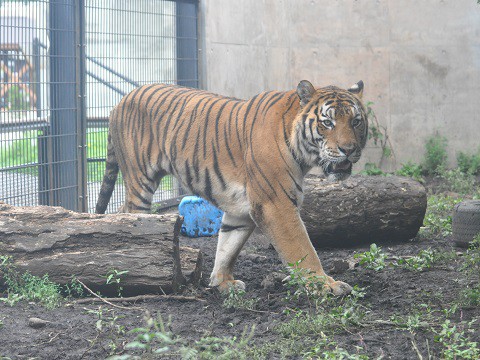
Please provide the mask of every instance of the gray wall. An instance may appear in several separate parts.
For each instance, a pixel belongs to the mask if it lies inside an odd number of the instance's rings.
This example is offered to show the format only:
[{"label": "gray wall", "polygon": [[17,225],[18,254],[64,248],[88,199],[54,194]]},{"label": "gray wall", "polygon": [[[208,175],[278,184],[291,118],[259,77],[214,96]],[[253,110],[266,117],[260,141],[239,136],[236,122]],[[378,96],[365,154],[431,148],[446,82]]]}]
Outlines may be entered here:
[{"label": "gray wall", "polygon": [[[436,132],[448,138],[450,159],[453,166],[456,151],[472,152],[478,149],[480,141],[480,7],[475,0],[280,0],[201,0],[200,23],[203,38],[201,48],[203,87],[218,93],[243,98],[247,98],[265,90],[294,88],[300,80],[307,79],[319,86],[334,84],[344,88],[361,79],[366,83],[364,100],[374,102],[373,107],[381,124],[387,127],[397,160],[384,162],[384,169],[392,169],[409,160],[419,162],[423,157],[425,140]],[[370,144],[358,171],[366,161],[378,162],[380,155],[379,149]]]}]

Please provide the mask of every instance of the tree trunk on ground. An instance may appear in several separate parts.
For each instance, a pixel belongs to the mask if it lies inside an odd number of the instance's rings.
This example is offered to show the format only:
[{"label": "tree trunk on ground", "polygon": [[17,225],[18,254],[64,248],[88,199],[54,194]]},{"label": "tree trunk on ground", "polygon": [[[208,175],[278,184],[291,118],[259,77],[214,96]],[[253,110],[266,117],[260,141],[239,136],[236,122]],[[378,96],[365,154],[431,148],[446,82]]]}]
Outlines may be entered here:
[{"label": "tree trunk on ground", "polygon": [[[107,295],[115,294],[118,286],[122,286],[124,295],[132,295],[150,293],[168,293],[178,287],[177,280],[195,283],[200,279],[202,267],[202,255],[199,250],[181,246],[178,251],[174,251],[173,231],[176,215],[148,215],[130,214],[98,215],[72,212],[59,207],[14,207],[0,202],[0,255],[11,255],[19,272],[27,270],[34,275],[41,276],[47,273],[52,281],[62,284],[69,283],[73,274],[92,289]],[[106,285],[106,274],[113,270],[129,272],[120,277],[120,284]],[[179,267],[184,276],[179,276]]]},{"label": "tree trunk on ground", "polygon": [[314,176],[307,176],[305,180],[305,196],[301,214],[312,242],[318,248],[329,246],[350,246],[363,243],[378,243],[388,240],[398,241],[413,239],[422,225],[427,205],[427,198],[424,186],[418,182],[409,178],[394,176],[385,177],[381,176],[353,176],[344,182],[336,183],[329,183],[324,179]]}]

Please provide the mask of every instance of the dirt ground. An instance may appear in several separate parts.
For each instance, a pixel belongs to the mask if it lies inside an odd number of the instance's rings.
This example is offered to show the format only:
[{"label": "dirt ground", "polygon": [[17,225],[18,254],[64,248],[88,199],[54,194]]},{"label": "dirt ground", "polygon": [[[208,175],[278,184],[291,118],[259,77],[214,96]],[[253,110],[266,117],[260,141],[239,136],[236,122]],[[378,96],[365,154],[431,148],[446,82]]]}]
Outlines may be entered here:
[{"label": "dirt ground", "polygon": [[[450,254],[457,251],[457,256],[451,260],[435,263],[432,268],[419,272],[412,271],[402,268],[388,267],[380,271],[370,270],[362,266],[346,269],[335,268],[335,261],[341,259],[353,259],[353,254],[369,250],[367,245],[352,249],[322,249],[319,254],[325,269],[337,279],[365,289],[365,296],[358,301],[366,314],[359,324],[340,326],[330,331],[309,333],[306,337],[300,336],[295,342],[298,347],[289,354],[280,348],[290,335],[281,335],[278,330],[280,324],[287,324],[302,311],[312,312],[312,304],[304,299],[286,301],[287,289],[281,280],[284,269],[276,253],[271,247],[259,246],[256,241],[250,241],[240,257],[235,270],[236,277],[246,282],[248,290],[244,298],[258,300],[253,310],[224,306],[224,297],[215,290],[207,287],[209,273],[212,269],[216,242],[215,238],[181,239],[182,244],[200,248],[205,256],[204,280],[199,289],[188,291],[204,301],[184,301],[169,299],[150,300],[133,304],[119,303],[126,307],[136,306],[148,310],[153,318],[161,315],[169,331],[176,337],[182,338],[185,344],[193,344],[206,336],[222,338],[235,336],[239,339],[245,329],[255,329],[247,347],[264,350],[246,356],[274,359],[284,357],[293,358],[316,357],[303,354],[327,337],[333,348],[345,350],[352,357],[331,357],[327,358],[416,359],[440,358],[444,344],[436,340],[432,328],[441,331],[442,318],[458,325],[456,331],[463,330],[470,341],[480,342],[480,322],[475,321],[467,328],[465,324],[480,317],[480,307],[463,306],[450,314],[443,314],[454,304],[460,293],[472,279],[467,279],[460,269],[461,255],[466,249],[455,248],[451,237],[441,237],[428,239],[414,239],[408,242],[379,244],[389,258],[417,255],[420,250],[430,248],[435,251]],[[63,307],[47,310],[38,304],[22,302],[12,307],[0,301],[0,358],[23,359],[103,359],[112,354],[135,354],[123,347],[136,337],[128,331],[145,325],[145,311],[114,308],[105,304],[75,304],[67,301]],[[48,321],[46,326],[36,329],[29,326],[28,321],[32,316]],[[179,352],[156,356],[158,358],[180,358]],[[236,358],[233,354],[222,358]],[[418,323],[412,325],[416,316]]]}]

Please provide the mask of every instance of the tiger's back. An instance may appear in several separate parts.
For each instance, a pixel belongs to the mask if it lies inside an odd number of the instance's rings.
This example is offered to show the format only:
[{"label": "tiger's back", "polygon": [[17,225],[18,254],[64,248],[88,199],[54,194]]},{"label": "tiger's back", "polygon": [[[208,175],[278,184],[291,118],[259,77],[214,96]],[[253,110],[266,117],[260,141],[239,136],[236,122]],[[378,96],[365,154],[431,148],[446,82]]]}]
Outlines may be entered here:
[{"label": "tiger's back", "polygon": [[[123,212],[149,211],[153,194],[163,176],[168,173],[175,175],[185,188],[207,199],[225,211],[248,211],[246,200],[246,186],[247,168],[245,164],[247,151],[252,149],[251,140],[256,137],[253,133],[252,122],[259,110],[252,110],[256,100],[245,101],[221,96],[204,91],[169,85],[146,85],[135,90],[122,99],[110,116],[109,147],[116,157],[114,161],[107,160],[107,175],[109,166],[115,170],[115,160],[124,176],[127,193]],[[293,97],[293,93],[272,92],[259,95],[263,103],[271,102],[262,111],[266,113],[283,98]],[[109,189],[102,189],[96,213],[103,213],[108,202],[106,198],[110,193]],[[260,140],[269,142],[264,133]],[[111,184],[111,176],[107,176],[108,180],[104,183]]]}]

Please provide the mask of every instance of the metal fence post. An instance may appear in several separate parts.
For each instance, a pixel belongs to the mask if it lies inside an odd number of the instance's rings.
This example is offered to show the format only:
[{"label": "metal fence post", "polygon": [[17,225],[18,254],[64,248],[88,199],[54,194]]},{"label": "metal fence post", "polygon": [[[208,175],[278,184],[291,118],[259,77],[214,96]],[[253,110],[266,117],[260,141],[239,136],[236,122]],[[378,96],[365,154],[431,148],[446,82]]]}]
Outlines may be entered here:
[{"label": "metal fence post", "polygon": [[78,189],[79,193],[78,204],[78,211],[84,212],[88,212],[87,167],[87,152],[86,135],[87,129],[86,106],[86,55],[85,50],[86,46],[85,39],[85,0],[77,0],[76,17],[76,37],[77,35],[76,48],[77,52],[76,57],[77,115],[77,129],[78,179]]},{"label": "metal fence post", "polygon": [[177,84],[183,86],[198,88],[198,57],[197,50],[198,46],[197,41],[197,13],[198,1],[194,0],[178,0],[176,3],[176,32],[177,42],[176,46],[177,62]]},{"label": "metal fence post", "polygon": [[77,104],[76,93],[76,41],[75,0],[49,0],[50,44],[50,122],[52,146],[52,162],[53,182],[51,186],[53,193],[53,205],[61,206],[73,210],[78,210],[78,179],[77,156],[77,123],[76,108]]}]

